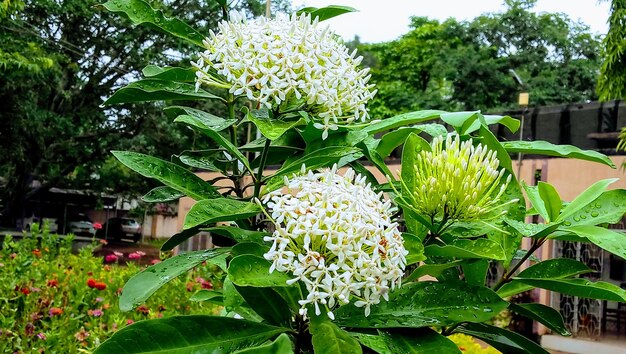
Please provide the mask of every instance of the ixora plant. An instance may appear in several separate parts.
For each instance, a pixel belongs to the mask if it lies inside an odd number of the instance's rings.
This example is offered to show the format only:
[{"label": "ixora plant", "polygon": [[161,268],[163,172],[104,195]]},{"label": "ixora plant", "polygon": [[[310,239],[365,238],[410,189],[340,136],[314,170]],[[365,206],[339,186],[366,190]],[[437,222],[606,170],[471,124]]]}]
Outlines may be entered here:
[{"label": "ixora plant", "polygon": [[[179,316],[138,322],[119,331],[97,349],[97,353],[201,352],[206,353],[363,353],[460,353],[458,347],[446,337],[455,333],[473,336],[504,352],[548,353],[534,342],[518,334],[486,323],[505,308],[545,324],[553,332],[569,335],[558,311],[540,304],[512,304],[508,297],[537,287],[565,294],[626,302],[626,292],[612,284],[588,281],[577,276],[591,271],[586,265],[571,259],[547,259],[519,272],[519,268],[547,239],[589,242],[626,258],[626,236],[600,226],[617,222],[626,212],[626,190],[605,190],[614,180],[598,181],[570,203],[564,203],[551,185],[521,186],[512,173],[511,153],[527,153],[584,159],[615,167],[604,154],[543,142],[499,142],[488,127],[498,123],[515,132],[520,122],[508,116],[485,116],[477,112],[418,111],[380,120],[369,118],[364,104],[375,94],[366,71],[358,68],[359,62],[320,21],[351,10],[338,6],[305,9],[295,16],[272,19],[247,19],[238,14],[222,21],[218,32],[204,36],[178,19],[168,19],[141,0],[110,0],[101,7],[128,17],[134,24],[146,24],[200,46],[192,68],[145,67],[145,78],[120,89],[105,102],[111,104],[166,100],[165,110],[176,122],[190,126],[220,146],[216,150],[186,151],[169,162],[133,152],[113,152],[124,165],[165,185],[144,195],[146,201],[164,202],[188,196],[197,201],[186,217],[183,231],[167,241],[162,248],[167,251],[204,229],[231,242],[223,247],[186,253],[149,267],[127,282],[120,298],[120,308],[127,311],[142,303],[166,282],[204,262],[219,264],[227,273],[223,288],[193,295],[223,306],[223,316]],[[194,108],[172,104],[176,100],[214,100],[223,104],[228,117],[222,118]],[[238,130],[251,123],[263,137],[238,146]],[[392,172],[383,160],[403,145],[401,171]],[[489,288],[485,282],[489,265],[500,264],[505,270],[501,279]],[[216,172],[220,177],[206,182],[190,171],[188,167]],[[363,164],[367,161],[387,178],[379,182]],[[529,214],[538,214],[544,223],[533,224],[523,221]],[[523,237],[533,239],[529,250],[519,250]],[[533,207],[527,212],[523,189]],[[280,166],[277,170],[265,171],[267,164]]]}]

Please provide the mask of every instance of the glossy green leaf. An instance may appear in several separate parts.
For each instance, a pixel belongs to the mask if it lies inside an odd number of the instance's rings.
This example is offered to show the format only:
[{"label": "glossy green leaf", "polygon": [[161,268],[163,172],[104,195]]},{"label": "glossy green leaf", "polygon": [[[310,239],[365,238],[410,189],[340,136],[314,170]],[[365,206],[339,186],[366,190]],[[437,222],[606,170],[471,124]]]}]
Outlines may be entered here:
[{"label": "glossy green leaf", "polygon": [[[592,270],[584,264],[576,260],[565,258],[558,258],[546,260],[531,266],[518,274],[518,277],[529,279],[559,279],[572,277],[577,275],[591,272]],[[500,288],[497,292],[501,297],[508,297],[531,289],[534,287],[514,279]]]},{"label": "glossy green leaf", "polygon": [[462,353],[454,342],[435,331],[429,328],[420,328],[418,329],[401,329],[379,330],[380,335],[386,344],[388,349],[385,353],[425,354],[437,353],[442,354],[453,354]]},{"label": "glossy green leaf", "polygon": [[463,324],[457,331],[480,339],[495,348],[504,353],[511,354],[548,354],[550,353],[536,343],[529,339],[519,334],[498,327],[485,324],[473,323]]},{"label": "glossy green leaf", "polygon": [[264,254],[268,251],[270,246],[267,244],[263,244],[248,242],[240,242],[233,246],[232,247],[231,255],[234,257],[241,255],[252,255],[257,256],[263,258]]},{"label": "glossy green leaf", "polygon": [[[519,129],[520,125],[520,120],[513,118],[509,116],[489,115],[483,115],[486,124],[489,125],[496,124],[500,124],[508,128],[510,132],[515,132]],[[476,120],[471,125],[464,133],[469,134],[477,130],[479,130],[481,123],[480,121]]]},{"label": "glossy green leaf", "polygon": [[487,274],[489,267],[489,260],[485,259],[475,259],[465,262],[461,266],[465,282],[472,285],[481,286],[485,286],[485,282]]},{"label": "glossy green leaf", "polygon": [[502,143],[505,149],[511,153],[536,154],[540,155],[561,157],[574,158],[605,164],[615,169],[615,166],[611,160],[605,155],[592,150],[583,150],[577,147],[569,145],[557,145],[544,141],[507,141]]},{"label": "glossy green leaf", "polygon": [[211,290],[202,289],[193,294],[189,299],[190,301],[199,302],[204,302],[206,301],[223,305],[223,298],[222,293],[217,291]]},{"label": "glossy green leaf", "polygon": [[382,158],[386,158],[392,153],[394,149],[403,144],[407,137],[412,133],[419,134],[417,133],[425,132],[432,136],[441,136],[447,134],[447,130],[443,125],[432,123],[428,124],[424,124],[411,127],[403,127],[385,134],[381,138],[379,143],[375,149]]},{"label": "glossy green leaf", "polygon": [[[479,138],[481,143],[486,146],[490,149],[496,151],[496,156],[499,161],[501,166],[510,173],[513,174],[512,163],[509,152],[503,147],[501,143],[486,125],[484,122],[482,122],[479,131]],[[515,175],[513,175],[512,180],[510,184],[517,184]],[[482,116],[478,116],[483,120]],[[508,178],[505,174],[504,178]]]},{"label": "glossy green leaf", "polygon": [[233,160],[226,157],[223,150],[217,149],[213,149],[209,150],[185,151],[180,155],[178,157],[182,163],[188,166],[196,168],[216,172],[221,172],[222,174],[226,174],[230,167]]},{"label": "glossy green leaf", "polygon": [[537,190],[541,199],[543,200],[549,218],[548,221],[554,221],[558,218],[561,211],[562,206],[562,202],[560,197],[558,193],[555,188],[551,185],[547,183],[539,181],[537,185]]},{"label": "glossy green leaf", "polygon": [[619,178],[613,178],[611,179],[607,179],[601,180],[593,184],[580,194],[572,201],[568,205],[564,207],[560,216],[558,220],[563,220],[571,216],[578,211],[583,208],[596,199],[601,196],[609,185],[617,181]]},{"label": "glossy green leaf", "polygon": [[219,117],[204,111],[189,107],[183,106],[168,106],[163,110],[169,118],[174,119],[181,115],[185,115],[193,117],[197,121],[202,123],[202,126],[215,131],[220,131],[225,129],[229,127],[237,121],[234,119],[227,119]]},{"label": "glossy green leaf", "polygon": [[143,24],[153,28],[155,28],[179,38],[183,39],[200,47],[204,47],[202,43],[206,36],[202,34],[179,19],[165,17],[162,11],[153,9],[148,3],[142,0],[110,0],[100,6],[111,12],[124,14],[135,25]]},{"label": "glossy green leaf", "polygon": [[242,297],[250,308],[270,324],[275,325],[279,325],[285,327],[289,327],[291,322],[292,314],[286,301],[275,291],[271,288],[252,287],[244,286],[236,286],[237,291]]},{"label": "glossy green leaf", "polygon": [[550,220],[549,214],[544,202],[539,193],[538,187],[534,186],[529,186],[522,182],[522,185],[525,191],[527,196],[533,207],[543,219],[549,222]]},{"label": "glossy green leaf", "polygon": [[362,330],[368,333],[356,332],[356,330],[351,329],[349,334],[357,340],[361,345],[366,347],[377,353],[385,354],[389,353],[389,349],[383,337],[379,334],[378,330]]},{"label": "glossy green leaf", "polygon": [[251,242],[263,245],[267,245],[269,243],[263,241],[263,237],[271,235],[267,232],[246,230],[237,227],[229,226],[217,226],[209,228],[203,229],[203,230],[219,235],[230,238],[238,242]]},{"label": "glossy green leaf", "polygon": [[283,333],[273,342],[261,345],[240,350],[233,352],[233,354],[290,354],[294,353],[292,341],[288,335]]},{"label": "glossy green leaf", "polygon": [[445,111],[433,110],[425,110],[421,111],[418,111],[406,113],[392,117],[383,119],[382,121],[375,123],[363,128],[363,130],[370,134],[374,134],[404,126],[412,125],[426,121],[431,120],[439,119],[441,114],[446,113]]},{"label": "glossy green leaf", "polygon": [[263,258],[253,255],[244,255],[246,254],[235,257],[231,261],[228,270],[228,276],[234,284],[241,286],[266,287],[288,287],[287,281],[293,278],[289,274],[281,272],[275,270],[270,273],[271,262]]},{"label": "glossy green leaf", "polygon": [[479,118],[481,115],[479,111],[473,111],[469,112],[460,112],[442,113],[441,118],[444,122],[454,127],[457,132],[461,135],[465,135],[469,133],[468,131],[476,122],[480,123]]},{"label": "glossy green leaf", "polygon": [[149,78],[133,82],[118,90],[102,104],[107,105],[126,103],[156,101],[187,100],[195,100],[218,99],[220,98],[200,88],[197,92],[194,85],[189,83],[181,83],[157,79]]},{"label": "glossy green leaf", "polygon": [[146,177],[153,178],[172,188],[173,188],[196,200],[200,200],[210,198],[220,198],[221,194],[212,186],[188,170],[176,164],[153,157],[139,153],[124,151],[112,151],[112,153],[118,160],[129,168]]},{"label": "glossy green leaf", "polygon": [[560,312],[551,307],[542,304],[536,303],[517,304],[511,303],[509,309],[528,318],[532,319],[541,323],[553,331],[561,335],[566,336],[572,335],[567,329],[562,316],[561,316]]},{"label": "glossy green leaf", "polygon": [[260,207],[254,203],[241,201],[225,198],[218,199],[200,200],[192,206],[185,218],[183,228],[188,229],[196,226],[210,224],[217,222],[239,220],[254,216],[261,212]]},{"label": "glossy green leaf", "polygon": [[161,251],[170,251],[183,242],[192,237],[197,235],[200,231],[200,227],[192,227],[194,228],[185,229],[175,234],[168,239],[161,247]]},{"label": "glossy green leaf", "polygon": [[173,201],[185,196],[185,194],[171,187],[165,186],[160,186],[162,187],[157,187],[153,189],[146,194],[141,198],[144,202],[155,203],[159,203]]},{"label": "glossy green leaf", "polygon": [[410,253],[406,257],[407,265],[409,265],[423,261],[427,258],[424,255],[424,247],[421,240],[418,236],[408,233],[403,233],[402,236],[404,240],[404,248]]},{"label": "glossy green leaf", "polygon": [[227,314],[232,315],[236,314],[245,318],[252,321],[259,322],[263,321],[263,318],[261,317],[249,307],[235,286],[227,276],[224,280],[222,290],[224,302],[224,307],[227,312]]},{"label": "glossy green leaf", "polygon": [[342,326],[358,328],[384,328],[446,326],[462,322],[481,322],[489,319],[508,306],[499,296],[488,288],[472,286],[462,282],[432,282],[426,281],[407,284],[389,294],[389,301],[382,301],[377,305],[371,307],[370,315],[366,317],[363,309],[350,305],[343,306],[335,311],[335,323]]},{"label": "glossy green leaf", "polygon": [[311,14],[311,19],[315,20],[317,17],[320,22],[347,13],[354,12],[358,12],[358,10],[347,6],[330,5],[322,8],[308,7],[304,8],[297,11],[298,15],[302,13],[307,13]]},{"label": "glossy green leaf", "polygon": [[261,111],[255,110],[248,113],[247,117],[259,130],[263,136],[272,141],[278,139],[287,131],[297,126],[306,125],[306,120],[302,118],[295,120],[291,120],[287,121],[268,117],[267,110]]},{"label": "glossy green leaf", "polygon": [[481,238],[476,240],[464,239],[457,239],[446,245],[430,245],[426,246],[424,251],[427,256],[453,257],[462,258],[466,258],[475,259],[473,258],[485,259],[504,260],[505,256],[504,251],[500,244],[489,239]]},{"label": "glossy green leaf", "polygon": [[626,302],[626,290],[622,289],[618,286],[614,284],[600,281],[596,282],[592,282],[584,278],[568,279],[541,279],[523,278],[519,276],[514,279],[526,284],[548,290],[561,293],[572,296],[611,301]]},{"label": "glossy green leaf", "polygon": [[622,189],[617,189],[604,192],[597,198],[568,217],[563,219],[564,226],[579,225],[614,224],[620,222],[626,213],[626,190]]},{"label": "glossy green leaf", "polygon": [[214,138],[217,133],[226,129],[230,127],[236,121],[229,119],[225,119],[215,116],[207,114],[205,115],[190,115],[182,114],[175,118],[173,122],[185,123],[199,130],[214,140],[222,140]]},{"label": "glossy green leaf", "polygon": [[593,243],[599,247],[622,258],[626,258],[626,234],[601,227],[588,225],[578,225],[569,227],[562,229],[565,231],[571,232],[580,237],[582,237]]},{"label": "glossy green leaf", "polygon": [[147,65],[142,71],[143,75],[148,78],[158,79],[170,81],[181,82],[187,82],[194,83],[196,78],[196,72],[192,67],[187,68],[173,67],[161,67],[154,65]]},{"label": "glossy green leaf", "polygon": [[125,311],[129,311],[143,302],[162,286],[169,281],[193,268],[199,264],[211,258],[219,256],[229,251],[229,248],[219,248],[217,249],[205,250],[186,253],[178,255],[151,266],[132,277],[124,286],[119,301],[120,310]]},{"label": "glossy green leaf", "polygon": [[114,333],[112,337],[100,345],[96,350],[95,354],[168,353],[230,353],[235,350],[261,344],[282,333],[289,331],[289,329],[272,326],[266,324],[231,318],[200,315],[191,315],[189,316],[178,316],[140,321],[130,326],[125,327]]},{"label": "glossy green leaf", "polygon": [[423,276],[429,275],[433,277],[438,277],[446,270],[460,265],[465,261],[461,260],[456,261],[448,262],[440,264],[425,264],[421,265],[412,272],[403,282],[409,282],[419,278]]},{"label": "glossy green leaf", "polygon": [[385,162],[384,158],[382,157],[374,147],[377,142],[375,138],[369,137],[366,141],[364,141],[357,145],[360,149],[361,148],[364,154],[371,163],[381,172],[383,176],[392,176],[394,175]]},{"label": "glossy green leaf", "polygon": [[312,342],[315,353],[334,354],[354,353],[355,354],[362,353],[362,349],[357,340],[350,336],[350,334],[340,328],[324,314],[320,316],[311,316],[309,328],[312,338]]},{"label": "glossy green leaf", "polygon": [[516,220],[512,220],[505,218],[505,223],[510,226],[514,229],[519,233],[525,237],[530,237],[539,238],[544,237],[552,233],[562,225],[560,223],[544,224],[540,224],[526,223]]},{"label": "glossy green leaf", "polygon": [[[402,153],[401,168],[401,178],[403,183],[403,187],[402,191],[403,195],[410,195],[414,189],[422,187],[416,185],[416,179],[414,166],[415,166],[417,159],[417,155],[423,150],[430,151],[431,147],[427,141],[412,132],[406,139]],[[410,201],[410,198],[406,199]]]}]

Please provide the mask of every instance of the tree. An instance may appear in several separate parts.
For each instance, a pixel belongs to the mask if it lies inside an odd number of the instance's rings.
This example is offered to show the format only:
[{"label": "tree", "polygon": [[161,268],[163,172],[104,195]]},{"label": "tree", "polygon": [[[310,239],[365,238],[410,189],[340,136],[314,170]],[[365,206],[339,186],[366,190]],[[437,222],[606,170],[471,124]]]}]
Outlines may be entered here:
[{"label": "tree", "polygon": [[603,42],[604,47],[602,52],[603,60],[597,89],[599,95],[602,100],[621,99],[626,97],[626,1],[622,0],[611,0],[611,13],[609,17],[609,30]]}]

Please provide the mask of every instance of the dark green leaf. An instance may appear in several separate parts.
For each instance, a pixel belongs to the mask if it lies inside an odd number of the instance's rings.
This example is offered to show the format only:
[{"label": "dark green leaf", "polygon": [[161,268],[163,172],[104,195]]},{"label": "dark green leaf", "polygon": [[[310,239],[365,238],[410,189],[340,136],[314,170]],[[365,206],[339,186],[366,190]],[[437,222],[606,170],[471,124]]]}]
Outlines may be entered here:
[{"label": "dark green leaf", "polygon": [[549,222],[550,218],[545,204],[538,191],[538,187],[534,186],[529,186],[522,182],[522,185],[525,191],[527,196],[533,207],[543,219]]},{"label": "dark green leaf", "polygon": [[110,0],[100,6],[112,12],[125,14],[131,21],[134,25],[145,24],[151,27],[156,28],[164,32],[185,40],[198,46],[203,47],[202,41],[204,40],[205,36],[179,19],[173,18],[168,18],[164,16],[162,11],[153,9],[148,3],[142,0]]},{"label": "dark green leaf", "polygon": [[211,150],[185,151],[180,155],[178,157],[182,163],[188,166],[209,171],[220,172],[224,174],[228,171],[230,163],[235,160],[227,159],[223,150],[217,149],[213,149]]},{"label": "dark green leaf", "polygon": [[263,319],[247,305],[244,299],[238,291],[234,284],[230,280],[227,276],[224,280],[222,292],[223,292],[224,306],[225,310],[230,314],[234,314],[235,313],[247,319],[257,322],[261,322]]},{"label": "dark green leaf", "polygon": [[[512,162],[509,153],[498,140],[488,127],[484,124],[482,124],[479,130],[480,136],[480,142],[487,147],[492,150],[496,151],[496,155],[502,167],[512,174]],[[510,184],[517,184],[515,175],[513,175],[512,180]],[[507,179],[507,174],[502,177]]]},{"label": "dark green leaf", "polygon": [[263,258],[263,256],[269,249],[269,245],[249,242],[240,242],[232,247],[231,255],[234,257],[241,255],[252,255],[257,256]]},{"label": "dark green leaf", "polygon": [[284,299],[279,296],[277,292],[270,288],[265,288],[241,286],[236,286],[237,290],[251,309],[271,325],[279,325],[285,327],[289,327],[292,315],[288,305]]},{"label": "dark green leaf", "polygon": [[288,335],[283,333],[274,341],[270,343],[240,350],[233,352],[233,354],[294,354],[292,341]]},{"label": "dark green leaf", "polygon": [[536,154],[550,156],[574,158],[601,163],[614,168],[616,167],[608,157],[598,152],[590,150],[582,150],[574,146],[568,145],[557,145],[544,141],[507,141],[502,143],[505,149],[511,153]]},{"label": "dark green leaf", "polygon": [[428,124],[424,124],[411,127],[404,127],[390,132],[382,136],[376,150],[381,157],[384,158],[388,157],[393,151],[397,147],[403,144],[409,134],[413,133],[417,134],[423,132],[425,132],[432,136],[437,136],[446,135],[447,131],[445,127],[439,124],[433,123]]},{"label": "dark green leaf", "polygon": [[519,276],[513,279],[529,285],[561,293],[568,295],[594,299],[622,302],[626,302],[626,290],[622,289],[618,286],[611,283],[603,282],[592,282],[586,279],[581,278],[571,279],[541,279],[523,278]]},{"label": "dark green leaf", "polygon": [[410,253],[406,257],[407,265],[409,265],[423,261],[427,258],[424,255],[424,247],[421,240],[418,236],[408,233],[403,233],[402,236],[404,240],[404,248]]},{"label": "dark green leaf", "polygon": [[205,115],[189,115],[183,114],[175,118],[173,122],[178,122],[185,123],[199,130],[214,140],[222,140],[220,139],[215,139],[214,137],[217,133],[231,127],[235,120],[219,118],[219,117],[207,114]]},{"label": "dark green leaf", "polygon": [[462,322],[481,322],[489,319],[508,306],[497,294],[485,287],[476,287],[460,282],[425,282],[410,283],[390,293],[388,301],[382,300],[380,304],[371,307],[370,315],[366,318],[363,308],[358,308],[352,305],[345,305],[335,311],[336,322],[338,325],[357,328],[380,328],[413,327],[446,326]]},{"label": "dark green leaf", "polygon": [[[591,272],[592,270],[582,263],[573,259],[561,258],[556,259],[550,259],[536,264],[524,270],[518,274],[518,277],[530,279],[557,279],[568,278],[577,275]],[[516,280],[513,280],[501,287],[497,292],[501,297],[507,297],[532,289],[533,287]]]},{"label": "dark green leaf", "polygon": [[161,247],[161,251],[170,251],[183,242],[192,237],[196,235],[200,232],[200,227],[195,227],[193,228],[185,229],[178,233],[170,237]]},{"label": "dark green leaf", "polygon": [[189,107],[183,106],[169,106],[164,108],[164,112],[166,113],[169,118],[174,119],[179,116],[184,115],[190,116],[199,122],[201,122],[204,127],[211,129],[215,131],[220,131],[225,129],[231,126],[231,125],[237,121],[234,119],[225,119],[214,115],[207,112]]},{"label": "dark green leaf", "polygon": [[620,189],[603,192],[598,198],[562,220],[565,226],[576,225],[584,225],[613,224],[620,222],[626,212],[626,190]]},{"label": "dark green leaf", "polygon": [[147,65],[142,71],[143,75],[148,78],[159,79],[169,81],[183,82],[187,82],[194,83],[196,78],[196,71],[192,68],[167,67],[163,68],[155,65]]},{"label": "dark green leaf", "polygon": [[129,311],[143,302],[162,286],[169,281],[193,268],[199,264],[209,259],[223,254],[230,250],[227,248],[219,248],[217,249],[205,250],[181,254],[168,259],[149,267],[131,278],[124,286],[119,302],[120,310],[125,311]]},{"label": "dark green leaf", "polygon": [[238,242],[252,242],[263,245],[268,244],[262,239],[266,236],[268,236],[271,234],[266,232],[258,231],[245,230],[237,227],[229,226],[217,226],[209,228],[203,229],[203,230],[219,235],[230,238]]},{"label": "dark green leaf", "polygon": [[188,229],[197,226],[211,224],[217,222],[239,220],[254,216],[260,213],[261,209],[258,205],[253,203],[224,198],[199,201],[192,206],[185,218],[183,228]]},{"label": "dark green leaf", "polygon": [[580,237],[584,238],[605,250],[622,258],[626,258],[626,234],[601,227],[588,225],[579,225],[566,228],[563,228],[564,231],[571,232]]},{"label": "dark green leaf", "polygon": [[580,194],[571,202],[563,208],[562,212],[558,220],[564,220],[577,212],[602,195],[608,186],[618,180],[618,178],[613,178],[611,179],[607,179],[601,180],[593,184]]},{"label": "dark green leaf", "polygon": [[447,112],[436,110],[425,110],[423,111],[418,111],[407,113],[384,119],[381,121],[370,125],[364,128],[363,130],[370,134],[374,134],[389,130],[403,126],[406,126],[440,118],[440,115]]},{"label": "dark green leaf", "polygon": [[438,277],[446,270],[457,266],[462,264],[463,260],[454,261],[440,264],[424,264],[420,266],[404,280],[402,282],[409,282],[419,278],[426,275],[429,275],[433,277]]},{"label": "dark green leaf", "polygon": [[426,246],[424,251],[427,256],[439,256],[444,257],[471,258],[505,260],[505,255],[501,245],[496,242],[489,239],[481,238],[476,240],[462,239],[458,239],[454,240],[449,244],[441,246],[437,245],[430,245]]},{"label": "dark green leaf", "polygon": [[386,344],[388,349],[385,353],[421,354],[429,354],[433,353],[446,354],[456,354],[461,352],[455,343],[430,328],[421,328],[419,329],[405,329],[379,330],[380,335]]},{"label": "dark green leaf", "polygon": [[166,185],[175,189],[196,200],[200,200],[210,198],[218,198],[222,196],[215,188],[191,172],[182,167],[167,161],[139,153],[123,151],[112,151],[113,155],[121,162],[125,165],[143,176],[156,179]]},{"label": "dark green leaf", "polygon": [[348,333],[364,346],[372,350],[377,353],[384,354],[390,353],[387,344],[382,336],[376,330],[366,332],[374,332],[372,333],[368,333],[356,332],[352,330]]},{"label": "dark green leaf", "polygon": [[220,98],[204,90],[200,89],[196,92],[194,84],[184,83],[180,83],[157,79],[149,78],[133,82],[118,90],[102,104],[107,105],[126,103],[155,101],[216,99]]},{"label": "dark green leaf", "polygon": [[485,281],[487,274],[489,266],[489,261],[485,259],[478,259],[465,262],[461,265],[463,271],[464,279],[468,284],[479,286],[485,286]]},{"label": "dark green leaf", "polygon": [[519,221],[505,218],[505,223],[513,228],[519,233],[525,237],[530,237],[539,238],[544,237],[550,234],[556,230],[561,225],[560,223],[544,224],[540,224],[526,223]]},{"label": "dark green leaf", "polygon": [[519,334],[498,327],[485,324],[473,323],[468,323],[458,328],[457,331],[480,339],[502,352],[509,354],[548,354],[550,353],[531,340]]},{"label": "dark green leaf", "polygon": [[547,183],[539,181],[537,187],[539,195],[543,201],[549,218],[547,220],[548,222],[552,221],[556,221],[561,211],[562,206],[562,202],[560,197],[558,193],[555,188],[551,185]]},{"label": "dark green leaf", "polygon": [[247,114],[248,119],[253,123],[266,138],[273,141],[279,138],[287,131],[297,126],[305,125],[306,121],[302,118],[295,120],[284,121],[284,120],[268,117],[267,110],[262,111],[254,110]]},{"label": "dark green leaf", "polygon": [[159,203],[173,201],[185,196],[185,194],[173,188],[165,186],[160,186],[162,187],[157,187],[153,189],[142,197],[141,199],[146,202],[155,203]]},{"label": "dark green leaf", "polygon": [[320,22],[347,13],[353,12],[357,12],[359,10],[346,6],[331,5],[322,8],[308,7],[304,8],[296,12],[299,16],[302,12],[311,14],[311,19],[313,20],[316,18],[318,18]]},{"label": "dark green leaf", "polygon": [[231,318],[200,315],[191,315],[189,316],[179,316],[141,321],[121,329],[96,349],[95,354],[158,353],[230,353],[235,350],[252,346],[263,343],[281,333],[289,331],[288,329],[250,321]]},{"label": "dark green leaf", "polygon": [[562,316],[558,311],[551,307],[542,304],[536,303],[517,304],[511,303],[509,309],[528,318],[532,319],[541,323],[550,329],[564,336],[568,336],[572,334],[567,329]]},{"label": "dark green leaf", "polygon": [[222,293],[216,291],[203,289],[198,291],[188,299],[191,301],[198,302],[202,302],[207,301],[221,305],[223,305],[223,300]]},{"label": "dark green leaf", "polygon": [[309,330],[312,337],[312,342],[315,353],[334,354],[354,353],[355,354],[362,353],[362,349],[359,343],[346,332],[340,328],[334,323],[324,314],[320,316],[311,316]]},{"label": "dark green leaf", "polygon": [[294,278],[288,274],[274,270],[270,273],[271,262],[263,258],[257,256],[244,254],[236,257],[231,260],[228,270],[228,276],[234,284],[241,286],[264,287],[288,287],[287,281]]},{"label": "dark green leaf", "polygon": [[[508,128],[510,132],[515,132],[519,129],[520,125],[520,120],[507,116],[489,115],[485,115],[484,118],[486,125],[498,124],[498,123]],[[479,129],[481,125],[481,121],[477,120],[466,130],[465,134],[469,134]]]}]

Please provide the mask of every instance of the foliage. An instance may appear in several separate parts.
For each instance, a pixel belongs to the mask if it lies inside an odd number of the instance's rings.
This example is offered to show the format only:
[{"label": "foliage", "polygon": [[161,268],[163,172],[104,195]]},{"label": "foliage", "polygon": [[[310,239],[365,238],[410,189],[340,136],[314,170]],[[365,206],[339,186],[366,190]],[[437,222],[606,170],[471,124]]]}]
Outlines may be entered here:
[{"label": "foliage", "polygon": [[602,100],[619,99],[626,97],[626,39],[626,1],[622,0],[611,0],[611,12],[609,18],[609,30],[603,41],[602,62],[597,88],[598,94]]},{"label": "foliage", "polygon": [[[242,27],[241,38],[233,36],[223,48],[211,45],[222,33],[198,47],[205,59],[194,65],[199,71],[197,88],[177,73],[187,72],[187,67],[153,69],[161,78],[147,77],[118,90],[108,103],[179,99],[211,100],[224,107],[229,115],[221,117],[181,106],[165,107],[176,123],[185,124],[220,147],[207,151],[191,151],[172,162],[137,153],[115,151],[114,155],[128,168],[166,185],[148,195],[153,201],[177,199],[183,194],[197,200],[186,217],[182,232],[169,239],[162,248],[168,250],[204,229],[220,236],[220,248],[179,254],[132,277],[123,288],[119,308],[129,310],[152,295],[166,283],[203,262],[215,263],[228,273],[221,292],[205,291],[193,297],[223,305],[223,316],[188,316],[139,322],[122,330],[98,347],[95,353],[120,353],[194,350],[260,352],[281,348],[284,353],[439,352],[460,353],[460,348],[447,337],[458,332],[477,338],[503,352],[548,353],[524,335],[489,324],[505,308],[539,322],[556,333],[569,334],[558,311],[539,304],[513,304],[508,297],[535,288],[603,300],[626,302],[626,292],[615,285],[576,277],[591,271],[585,264],[569,259],[545,259],[520,272],[520,267],[548,240],[565,240],[591,243],[621,257],[626,257],[626,235],[603,228],[626,214],[625,190],[606,191],[615,179],[598,181],[569,203],[563,202],[555,188],[545,182],[535,186],[520,185],[513,174],[510,151],[589,160],[614,167],[604,154],[539,141],[524,145],[498,142],[489,125],[500,124],[514,133],[520,123],[511,117],[485,116],[478,112],[416,111],[377,121],[347,121],[361,110],[362,96],[334,89],[353,85],[352,76],[323,89],[317,67],[334,70],[349,57],[357,64],[360,60],[336,43],[338,50],[320,52],[311,39],[338,40],[305,12],[298,16],[220,24],[222,32]],[[112,0],[102,6],[131,17],[153,19],[160,16],[139,0]],[[259,67],[235,66],[236,75],[212,51],[237,49],[246,43],[247,59]],[[195,44],[196,31],[183,31],[188,25],[173,19],[149,24]],[[311,108],[340,98],[353,105],[342,106],[333,128],[325,124],[330,121]],[[403,145],[400,176],[391,172],[383,159],[398,145]],[[252,123],[264,136],[241,145],[237,138],[239,129]],[[206,183],[184,169],[183,165],[219,172],[220,176]],[[485,284],[489,263],[501,264],[505,272],[492,287]],[[509,15],[518,20],[533,2],[510,2]],[[531,55],[538,42],[512,42],[520,54]],[[527,199],[543,222],[525,223]],[[259,42],[247,42],[251,35],[244,29],[264,25]],[[378,180],[363,166],[366,161],[387,178]],[[565,24],[552,17],[538,17],[530,25],[555,19],[556,29]],[[309,9],[317,13],[345,12],[344,8]],[[529,251],[518,250],[524,237],[532,239]],[[270,65],[278,61],[296,63],[293,68]],[[475,25],[495,25],[489,15]],[[275,170],[265,170],[269,162],[281,166]],[[437,280],[420,280],[428,274]],[[300,51],[285,50],[296,44]],[[443,120],[449,128],[432,122]],[[315,74],[299,76],[300,70]],[[515,33],[504,37],[517,40]],[[482,84],[476,76],[472,84]]]},{"label": "foliage", "polygon": [[106,257],[92,257],[93,246],[83,248],[76,254],[72,252],[72,237],[60,238],[47,232],[34,230],[33,235],[19,240],[6,236],[0,252],[0,298],[2,310],[0,314],[0,352],[27,352],[40,350],[68,353],[77,353],[84,349],[92,350],[118,330],[136,321],[187,314],[216,314],[220,311],[217,306],[206,303],[194,302],[188,298],[193,293],[212,286],[219,287],[221,283],[220,272],[216,271],[215,266],[202,266],[164,286],[161,292],[140,305],[134,312],[120,313],[116,303],[125,282],[142,268],[130,260],[138,258],[141,254],[125,254],[126,266],[117,265],[123,258],[112,253]]}]

